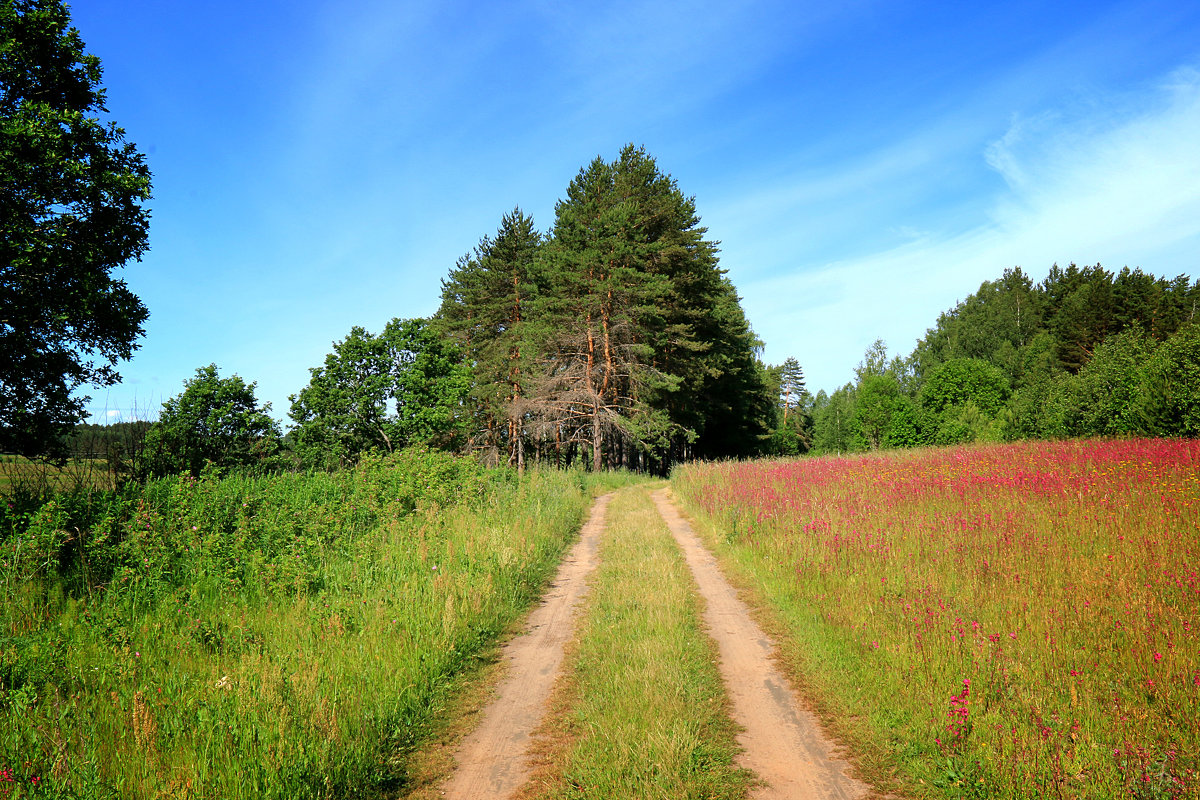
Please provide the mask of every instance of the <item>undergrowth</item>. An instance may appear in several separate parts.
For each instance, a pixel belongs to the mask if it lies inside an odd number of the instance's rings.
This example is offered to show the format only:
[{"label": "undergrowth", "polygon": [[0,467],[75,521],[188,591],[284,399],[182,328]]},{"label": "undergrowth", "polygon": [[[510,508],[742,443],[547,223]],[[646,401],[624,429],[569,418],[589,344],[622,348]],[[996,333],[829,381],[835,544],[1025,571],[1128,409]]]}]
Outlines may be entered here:
[{"label": "undergrowth", "polygon": [[365,460],[352,471],[301,475],[170,478],[120,492],[75,492],[38,503],[32,496],[11,496],[0,511],[0,797],[379,797],[405,784],[407,758],[441,710],[463,668],[537,597],[591,500],[587,477],[578,472],[490,470],[437,452],[409,451]]}]

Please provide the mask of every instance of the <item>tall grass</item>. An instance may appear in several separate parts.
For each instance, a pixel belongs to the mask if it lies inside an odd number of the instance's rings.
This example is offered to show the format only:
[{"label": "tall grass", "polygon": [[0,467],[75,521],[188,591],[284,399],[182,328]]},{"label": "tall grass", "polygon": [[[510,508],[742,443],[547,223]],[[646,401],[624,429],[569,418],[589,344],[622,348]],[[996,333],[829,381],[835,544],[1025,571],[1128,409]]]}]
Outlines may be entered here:
[{"label": "tall grass", "polygon": [[692,512],[708,522],[721,551],[788,634],[784,649],[813,696],[859,746],[899,774],[901,783],[948,797],[1198,797],[1200,788],[1200,443],[1193,441],[1096,441],[937,450],[886,456],[769,463],[688,465],[675,472],[673,486]]},{"label": "tall grass", "polygon": [[348,473],[164,480],[121,495],[59,498],[35,510],[8,509],[0,558],[0,768],[12,797],[374,797],[404,784],[407,756],[437,715],[463,667],[534,599],[578,525],[589,499],[578,474],[532,471],[521,478],[434,453],[415,452],[367,460]]}]

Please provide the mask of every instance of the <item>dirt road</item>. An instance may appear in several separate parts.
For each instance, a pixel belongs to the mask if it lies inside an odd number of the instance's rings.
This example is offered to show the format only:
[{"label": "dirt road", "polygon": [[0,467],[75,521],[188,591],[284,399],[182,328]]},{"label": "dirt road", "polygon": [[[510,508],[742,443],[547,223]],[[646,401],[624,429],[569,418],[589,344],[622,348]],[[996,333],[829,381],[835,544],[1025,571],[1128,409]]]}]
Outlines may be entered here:
[{"label": "dirt road", "polygon": [[483,711],[481,724],[464,741],[455,754],[457,769],[442,787],[443,796],[452,800],[508,799],[530,776],[526,754],[531,734],[543,717],[551,690],[561,669],[565,644],[573,635],[576,610],[587,589],[587,578],[597,563],[598,542],[605,526],[605,511],[611,496],[603,496],[596,501],[579,539],[561,566],[546,596],[528,620],[527,631],[504,647],[504,659],[507,663],[506,676],[497,688],[495,697]]},{"label": "dirt road", "polygon": [[[846,762],[838,759],[810,713],[802,706],[771,658],[774,648],[721,573],[713,556],[702,544],[668,496],[667,489],[653,493],[653,500],[686,558],[705,604],[705,623],[720,652],[720,668],[737,723],[745,730],[737,740],[744,749],[740,763],[755,773],[761,783],[750,795],[757,800],[808,798],[815,800],[853,800],[867,796],[868,787],[848,775]],[[443,796],[457,800],[511,797],[530,776],[526,754],[532,733],[544,715],[550,691],[561,668],[564,646],[573,634],[576,608],[586,591],[587,577],[596,565],[598,543],[604,529],[608,496],[597,501],[580,539],[561,568],[550,592],[529,620],[529,631],[506,646],[507,676],[483,714],[483,722],[462,744],[455,756],[459,768],[442,787]]]}]

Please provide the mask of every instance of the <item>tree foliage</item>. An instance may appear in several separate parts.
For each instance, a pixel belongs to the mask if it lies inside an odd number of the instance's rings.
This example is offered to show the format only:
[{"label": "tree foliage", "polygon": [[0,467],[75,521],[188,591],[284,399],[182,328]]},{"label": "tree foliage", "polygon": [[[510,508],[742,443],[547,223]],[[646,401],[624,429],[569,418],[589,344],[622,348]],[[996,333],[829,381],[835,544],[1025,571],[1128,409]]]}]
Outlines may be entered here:
[{"label": "tree foliage", "polygon": [[1142,394],[1145,390],[1144,365],[1159,346],[1141,327],[1131,327],[1105,339],[1096,349],[1093,356],[1070,383],[1069,424],[1074,432],[1086,435],[1109,436],[1131,435],[1144,431],[1146,421],[1142,412]]},{"label": "tree foliage", "polygon": [[931,373],[922,386],[920,394],[921,404],[932,413],[939,414],[949,409],[972,403],[983,413],[994,415],[1001,409],[1008,394],[1007,381],[999,368],[981,359],[971,358],[954,358],[943,363]]},{"label": "tree foliage", "polygon": [[797,359],[789,356],[778,368],[778,394],[784,418],[797,411],[803,402],[806,391],[806,385],[802,368]]},{"label": "tree foliage", "polygon": [[433,325],[458,345],[473,368],[470,395],[472,410],[467,439],[472,449],[485,451],[520,467],[524,462],[526,436],[524,407],[539,344],[545,337],[545,329],[533,311],[546,284],[540,272],[541,235],[530,218],[517,208],[504,216],[495,237],[484,236],[472,253],[462,257],[442,284],[442,301]]},{"label": "tree foliage", "polygon": [[866,374],[860,381],[857,387],[855,406],[855,421],[868,447],[873,450],[891,444],[891,433],[895,416],[908,410],[902,407],[904,399],[898,382],[891,376],[884,374]]},{"label": "tree foliage", "polygon": [[335,342],[322,367],[310,368],[310,383],[291,398],[290,415],[296,426],[291,433],[293,446],[303,465],[329,467],[353,464],[364,451],[375,450],[392,452],[412,444],[455,444],[461,404],[470,386],[469,372],[456,348],[421,319],[393,319],[377,337],[357,325],[341,342]]},{"label": "tree foliage", "polygon": [[520,464],[528,453],[560,464],[586,457],[590,467],[625,466],[666,471],[672,461],[697,455],[747,455],[762,447],[772,406],[757,353],[760,345],[744,316],[735,290],[718,264],[716,243],[706,240],[694,203],[641,147],[626,146],[612,163],[598,157],[578,172],[557,205],[553,229],[543,238],[519,209],[505,216],[494,238],[485,236],[473,253],[461,259],[445,281],[435,326],[465,348],[472,371],[472,443]]},{"label": "tree foliage", "polygon": [[820,454],[840,454],[865,450],[867,446],[867,441],[861,432],[857,416],[857,390],[853,384],[847,384],[835,391],[832,395],[827,395],[822,389],[816,397],[814,405],[813,442],[813,452]]},{"label": "tree foliage", "polygon": [[[1019,268],[1006,270],[1000,280],[984,282],[976,293],[943,314],[907,358],[888,361],[881,341],[874,344],[856,370],[857,382],[845,389],[844,400],[853,402],[855,425],[861,441],[831,436],[829,413],[836,417],[846,404],[819,405],[815,420],[817,452],[832,452],[834,448],[911,446],[985,440],[1080,436],[1199,435],[1194,416],[1200,394],[1194,378],[1196,312],[1200,302],[1200,283],[1183,276],[1168,280],[1126,267],[1114,274],[1098,265],[1081,267],[1071,264],[1064,268],[1053,266],[1044,280],[1036,284]],[[895,379],[896,385],[880,379],[882,375]]]},{"label": "tree foliage", "polygon": [[215,363],[198,369],[193,378],[185,382],[183,392],[164,403],[159,419],[146,434],[143,467],[150,475],[158,476],[186,472],[195,477],[210,463],[219,468],[251,468],[269,466],[279,451],[281,437],[278,423],[270,416],[270,403],[260,405],[255,396],[256,383],[246,383],[237,375],[222,379]]},{"label": "tree foliage", "polygon": [[1184,327],[1159,347],[1146,364],[1143,391],[1146,426],[1149,432],[1164,436],[1200,437],[1200,324],[1193,323]]},{"label": "tree foliage", "polygon": [[66,5],[55,0],[5,0],[0,3],[0,448],[29,455],[63,455],[63,435],[83,417],[87,397],[74,394],[82,385],[108,386],[120,379],[113,366],[133,353],[148,313],[138,298],[111,273],[146,252],[149,214],[143,204],[150,197],[150,175],[142,157],[115,124],[100,119],[106,111],[99,59],[85,52],[79,33],[70,26]]}]

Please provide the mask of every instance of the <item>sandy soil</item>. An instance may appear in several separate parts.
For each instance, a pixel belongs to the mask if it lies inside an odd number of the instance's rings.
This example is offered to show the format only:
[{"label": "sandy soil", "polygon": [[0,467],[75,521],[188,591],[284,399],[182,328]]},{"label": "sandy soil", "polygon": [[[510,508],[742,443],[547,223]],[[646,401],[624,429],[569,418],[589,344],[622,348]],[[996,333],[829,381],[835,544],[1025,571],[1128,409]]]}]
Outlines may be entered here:
[{"label": "sandy soil", "polygon": [[848,776],[847,764],[835,756],[832,744],[825,738],[812,714],[803,708],[786,680],[776,667],[772,657],[774,646],[755,622],[720,571],[712,554],[705,548],[669,498],[666,489],[653,493],[654,501],[683,552],[706,604],[705,622],[719,649],[721,673],[732,703],[735,721],[745,729],[737,741],[744,749],[740,764],[753,771],[763,783],[750,795],[758,800],[782,800],[786,798],[800,798],[848,800],[867,796],[868,786]]},{"label": "sandy soil", "polygon": [[507,663],[506,676],[498,687],[494,698],[483,711],[481,724],[463,742],[455,754],[457,769],[441,788],[442,796],[456,800],[507,799],[529,779],[530,769],[526,754],[532,734],[546,712],[548,698],[562,666],[564,646],[573,635],[577,608],[587,589],[587,578],[598,562],[598,544],[605,525],[604,518],[610,495],[597,500],[577,542],[561,566],[546,596],[529,618],[526,631],[505,646],[502,658]]}]

